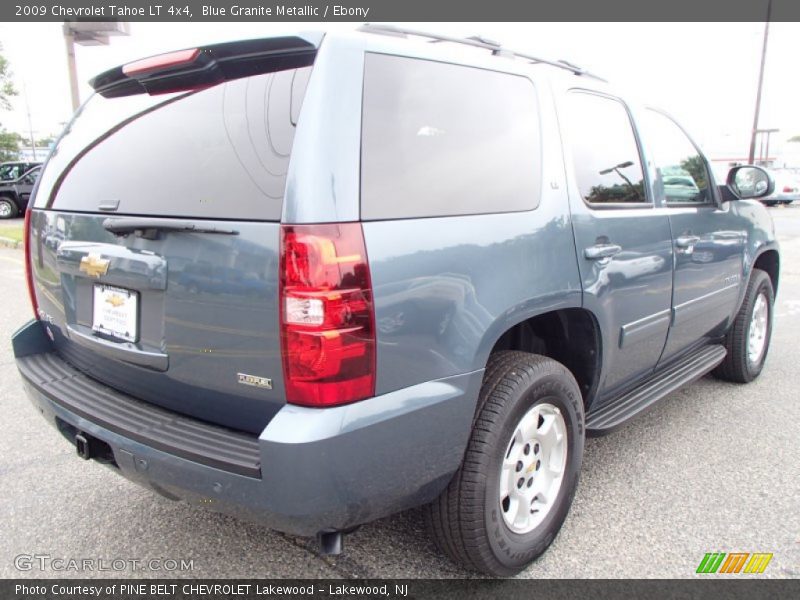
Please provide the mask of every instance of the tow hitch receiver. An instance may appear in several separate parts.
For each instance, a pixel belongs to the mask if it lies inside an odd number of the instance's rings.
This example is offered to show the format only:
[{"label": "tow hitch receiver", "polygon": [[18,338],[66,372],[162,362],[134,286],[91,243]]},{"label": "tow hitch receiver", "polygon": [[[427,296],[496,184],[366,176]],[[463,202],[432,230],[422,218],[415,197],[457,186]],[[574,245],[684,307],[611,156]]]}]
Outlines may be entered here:
[{"label": "tow hitch receiver", "polygon": [[87,460],[98,457],[99,452],[98,443],[99,441],[87,434],[82,432],[78,432],[75,437],[76,450],[78,455],[85,460]]}]

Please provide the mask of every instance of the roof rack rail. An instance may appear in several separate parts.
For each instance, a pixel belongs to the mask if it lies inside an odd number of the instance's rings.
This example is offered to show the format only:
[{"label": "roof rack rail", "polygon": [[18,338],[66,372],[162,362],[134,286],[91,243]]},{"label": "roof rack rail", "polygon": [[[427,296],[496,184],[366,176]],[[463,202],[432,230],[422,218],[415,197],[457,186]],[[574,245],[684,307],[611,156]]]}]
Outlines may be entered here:
[{"label": "roof rack rail", "polygon": [[496,42],[480,36],[471,36],[467,38],[461,38],[430,33],[418,30],[398,27],[390,25],[372,24],[367,23],[357,29],[363,32],[402,37],[410,36],[428,38],[432,43],[443,42],[454,43],[489,50],[493,55],[524,59],[536,63],[544,64],[572,72],[576,75],[590,77],[605,82],[606,80],[564,60],[553,61],[529,55],[506,48]]}]

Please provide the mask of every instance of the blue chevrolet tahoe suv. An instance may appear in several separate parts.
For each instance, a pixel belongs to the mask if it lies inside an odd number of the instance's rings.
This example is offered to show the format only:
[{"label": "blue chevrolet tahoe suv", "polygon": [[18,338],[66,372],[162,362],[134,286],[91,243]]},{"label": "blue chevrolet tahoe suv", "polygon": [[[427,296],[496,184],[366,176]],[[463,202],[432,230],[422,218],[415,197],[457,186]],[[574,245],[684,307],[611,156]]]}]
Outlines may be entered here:
[{"label": "blue chevrolet tahoe suv", "polygon": [[[35,408],[87,459],[94,459],[160,494],[261,522],[283,532],[318,537],[323,552],[340,552],[343,532],[380,517],[423,504],[432,536],[443,552],[468,568],[499,576],[515,574],[546,550],[566,518],[577,485],[586,435],[607,433],[706,372],[743,384],[759,376],[767,357],[780,260],[771,219],[755,198],[771,193],[774,182],[758,167],[739,167],[717,183],[705,158],[684,130],[666,114],[617,94],[612,86],[574,66],[515,53],[487,40],[448,38],[376,26],[344,34],[290,36],[221,44],[156,56],[107,71],[91,81],[96,92],[74,115],[43,169],[26,222],[28,284],[36,318],[13,336],[17,365]],[[226,274],[215,285],[197,283],[202,272]],[[244,292],[229,281],[257,281]]]}]

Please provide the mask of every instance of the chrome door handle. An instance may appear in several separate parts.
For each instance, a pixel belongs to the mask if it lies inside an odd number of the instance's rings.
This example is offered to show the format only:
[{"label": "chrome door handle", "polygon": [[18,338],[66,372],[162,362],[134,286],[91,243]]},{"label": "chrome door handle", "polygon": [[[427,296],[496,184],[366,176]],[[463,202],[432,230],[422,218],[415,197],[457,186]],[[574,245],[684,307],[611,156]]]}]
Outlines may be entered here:
[{"label": "chrome door handle", "polygon": [[621,246],[614,244],[598,244],[596,245],[585,248],[584,255],[587,259],[592,259],[592,260],[612,257],[621,252],[622,248]]},{"label": "chrome door handle", "polygon": [[700,238],[697,236],[687,235],[678,237],[675,241],[675,245],[679,248],[689,248],[695,245],[700,242]]}]

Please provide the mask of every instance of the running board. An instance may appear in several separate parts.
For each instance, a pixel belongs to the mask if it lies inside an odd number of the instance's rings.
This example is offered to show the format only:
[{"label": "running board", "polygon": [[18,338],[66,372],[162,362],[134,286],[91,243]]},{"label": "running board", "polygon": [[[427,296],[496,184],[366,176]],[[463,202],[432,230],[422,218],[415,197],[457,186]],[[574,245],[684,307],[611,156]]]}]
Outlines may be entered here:
[{"label": "running board", "polygon": [[726,350],[721,344],[704,347],[663,371],[652,376],[641,385],[613,401],[589,412],[586,418],[587,434],[595,436],[608,434],[634,417],[643,413],[664,397],[681,387],[703,376],[722,362],[726,355]]}]

